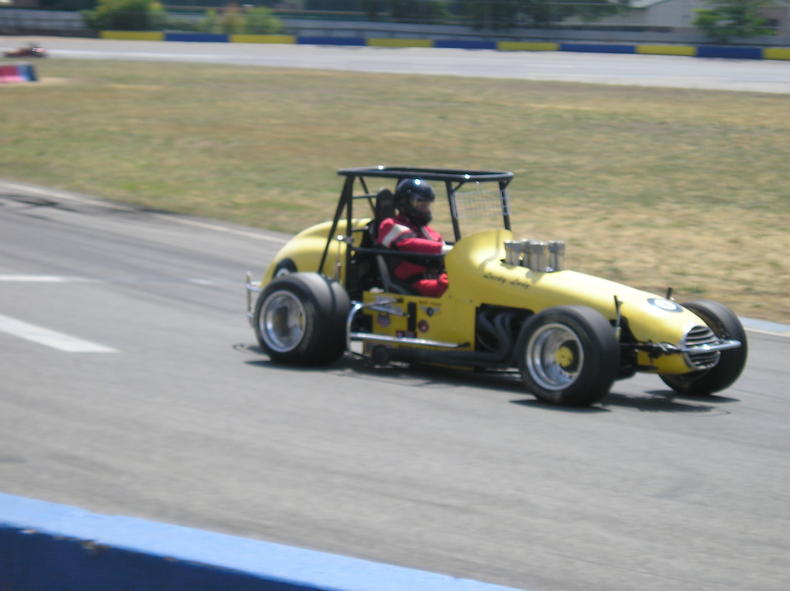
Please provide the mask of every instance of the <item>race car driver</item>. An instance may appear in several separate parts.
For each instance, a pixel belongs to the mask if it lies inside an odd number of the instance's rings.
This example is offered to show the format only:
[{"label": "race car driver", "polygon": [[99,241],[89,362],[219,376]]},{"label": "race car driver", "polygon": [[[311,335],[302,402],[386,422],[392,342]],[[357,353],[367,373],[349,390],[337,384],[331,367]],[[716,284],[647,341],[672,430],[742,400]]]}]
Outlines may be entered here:
[{"label": "race car driver", "polygon": [[[384,246],[406,252],[433,255],[444,254],[453,248],[444,242],[442,235],[428,225],[432,218],[431,206],[435,199],[434,191],[426,181],[417,178],[401,180],[398,184],[394,196],[394,204],[399,214],[394,217],[388,217],[380,222],[377,241]],[[394,277],[407,284],[421,295],[432,297],[440,297],[448,287],[448,278],[440,259],[424,259],[404,258],[399,259],[393,270]]]}]

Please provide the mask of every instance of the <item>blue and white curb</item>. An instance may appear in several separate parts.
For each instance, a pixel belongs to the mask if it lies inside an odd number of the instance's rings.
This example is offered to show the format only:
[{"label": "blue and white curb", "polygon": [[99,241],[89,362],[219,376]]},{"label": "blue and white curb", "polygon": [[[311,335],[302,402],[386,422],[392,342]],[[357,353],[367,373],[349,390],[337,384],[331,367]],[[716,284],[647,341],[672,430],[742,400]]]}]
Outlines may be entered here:
[{"label": "blue and white curb", "polygon": [[0,493],[0,588],[4,591],[183,591],[214,591],[228,589],[235,591],[519,591],[513,588],[348,557],[129,517],[96,514],[74,507]]}]

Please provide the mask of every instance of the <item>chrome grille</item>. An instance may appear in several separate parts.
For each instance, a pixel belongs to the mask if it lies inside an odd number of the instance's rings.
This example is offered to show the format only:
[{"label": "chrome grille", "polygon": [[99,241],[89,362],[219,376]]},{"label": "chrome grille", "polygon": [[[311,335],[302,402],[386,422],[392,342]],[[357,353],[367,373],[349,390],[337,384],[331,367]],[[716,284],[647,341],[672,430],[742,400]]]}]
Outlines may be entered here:
[{"label": "chrome grille", "polygon": [[683,341],[683,346],[687,362],[694,368],[699,370],[711,368],[718,363],[720,356],[720,352],[707,349],[704,345],[712,345],[717,344],[719,340],[710,328],[706,326],[694,326],[686,335]]}]

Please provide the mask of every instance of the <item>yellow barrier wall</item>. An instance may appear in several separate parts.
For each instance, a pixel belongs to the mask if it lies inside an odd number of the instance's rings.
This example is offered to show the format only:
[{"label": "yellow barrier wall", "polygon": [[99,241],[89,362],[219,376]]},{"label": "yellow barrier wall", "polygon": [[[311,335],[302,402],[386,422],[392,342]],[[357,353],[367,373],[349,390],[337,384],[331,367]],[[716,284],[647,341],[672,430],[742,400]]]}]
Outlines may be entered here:
[{"label": "yellow barrier wall", "polygon": [[367,46],[390,47],[412,47],[429,48],[433,47],[434,43],[432,40],[424,39],[394,38],[371,38],[367,40]]},{"label": "yellow barrier wall", "polygon": [[122,40],[135,40],[158,41],[164,41],[164,32],[146,31],[103,31],[99,33],[102,39]]},{"label": "yellow barrier wall", "polygon": [[559,43],[547,42],[517,42],[503,41],[497,43],[497,48],[502,51],[555,51],[559,50]]},{"label": "yellow barrier wall", "polygon": [[763,50],[763,59],[782,60],[790,60],[790,48],[767,48]]},{"label": "yellow barrier wall", "polygon": [[696,47],[691,46],[673,45],[636,45],[636,52],[640,54],[674,55],[695,57],[697,51]]},{"label": "yellow barrier wall", "polygon": [[295,43],[296,39],[294,36],[286,35],[267,35],[245,34],[234,34],[230,36],[230,42],[235,43],[261,43],[284,44],[291,44]]}]

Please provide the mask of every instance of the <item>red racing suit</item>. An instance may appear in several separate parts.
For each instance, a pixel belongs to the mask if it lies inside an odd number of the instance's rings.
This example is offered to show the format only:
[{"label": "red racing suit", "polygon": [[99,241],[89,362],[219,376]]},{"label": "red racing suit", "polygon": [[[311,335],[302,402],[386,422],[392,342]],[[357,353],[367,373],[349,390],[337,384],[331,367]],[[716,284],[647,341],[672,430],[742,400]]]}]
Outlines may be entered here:
[{"label": "red racing suit", "polygon": [[[417,226],[406,216],[398,213],[397,217],[384,219],[379,225],[377,242],[386,247],[408,252],[430,254],[441,254],[444,244],[442,236],[428,225]],[[439,264],[434,268],[413,259],[403,259],[398,262],[393,270],[394,276],[401,281],[407,283],[421,295],[432,297],[438,297],[442,295],[449,285],[447,275]]]}]

